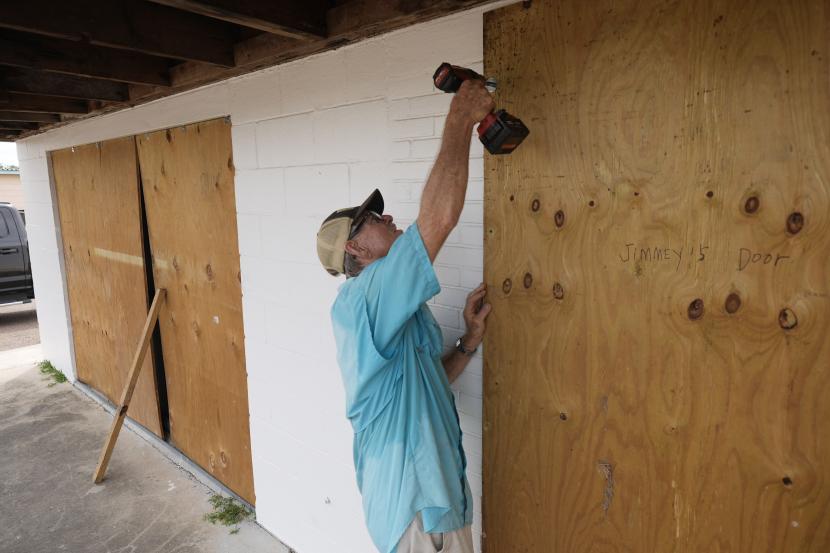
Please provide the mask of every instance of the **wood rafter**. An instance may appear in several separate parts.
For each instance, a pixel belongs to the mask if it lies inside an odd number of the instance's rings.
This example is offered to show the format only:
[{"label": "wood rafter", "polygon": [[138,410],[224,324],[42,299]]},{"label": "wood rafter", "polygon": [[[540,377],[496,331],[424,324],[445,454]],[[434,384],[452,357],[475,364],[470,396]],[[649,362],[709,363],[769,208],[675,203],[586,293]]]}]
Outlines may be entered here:
[{"label": "wood rafter", "polygon": [[34,112],[70,114],[85,114],[89,112],[89,108],[86,101],[48,96],[43,96],[5,92],[0,92],[0,109],[11,111]]},{"label": "wood rafter", "polygon": [[270,33],[301,40],[315,40],[325,37],[326,33],[325,23],[327,2],[320,0],[289,0],[266,2],[255,0],[149,0],[157,3],[202,15],[261,30]]},{"label": "wood rafter", "polygon": [[35,130],[39,128],[38,124],[33,122],[11,121],[6,121],[0,120],[0,133],[3,130]]},{"label": "wood rafter", "polygon": [[134,83],[161,85],[169,85],[168,68],[169,64],[166,59],[143,54],[87,45],[69,41],[29,35],[12,31],[0,32],[0,65],[5,65]]},{"label": "wood rafter", "polygon": [[40,113],[26,112],[4,111],[0,111],[0,120],[7,121],[20,121],[29,122],[52,123],[61,122],[61,117],[55,113]]},{"label": "wood rafter", "polygon": [[101,1],[89,0],[74,0],[70,2],[56,2],[52,0],[28,0],[14,5],[13,9],[3,10],[0,14],[0,28],[11,29],[100,46],[130,50],[165,57],[205,62],[228,67],[233,66],[233,27],[222,22],[138,0]]},{"label": "wood rafter", "polygon": [[129,100],[129,92],[127,84],[112,81],[67,75],[56,73],[18,68],[0,67],[0,90],[23,93],[59,96],[72,98],[101,100],[123,102]]}]

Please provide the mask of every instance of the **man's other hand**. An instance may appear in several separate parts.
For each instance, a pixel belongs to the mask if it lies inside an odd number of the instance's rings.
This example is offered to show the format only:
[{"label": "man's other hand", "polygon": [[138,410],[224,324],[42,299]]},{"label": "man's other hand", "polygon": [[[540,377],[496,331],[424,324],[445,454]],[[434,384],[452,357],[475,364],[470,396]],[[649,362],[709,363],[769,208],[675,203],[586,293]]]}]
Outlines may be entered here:
[{"label": "man's other hand", "polygon": [[491,304],[483,302],[487,289],[485,283],[482,283],[468,295],[463,313],[464,318],[467,328],[467,332],[462,339],[464,347],[468,349],[476,349],[482,340],[486,329],[486,319],[492,308]]}]

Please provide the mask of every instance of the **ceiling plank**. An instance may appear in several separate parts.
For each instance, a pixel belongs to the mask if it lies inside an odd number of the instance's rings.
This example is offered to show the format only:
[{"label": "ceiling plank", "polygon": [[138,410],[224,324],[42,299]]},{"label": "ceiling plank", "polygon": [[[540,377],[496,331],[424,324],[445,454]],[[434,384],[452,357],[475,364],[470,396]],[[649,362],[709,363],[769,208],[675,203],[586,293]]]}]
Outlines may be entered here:
[{"label": "ceiling plank", "polygon": [[261,30],[270,33],[305,41],[316,40],[326,37],[325,16],[328,3],[324,0],[286,0],[278,1],[244,0],[149,0],[157,3],[198,14]]},{"label": "ceiling plank", "polygon": [[84,114],[90,112],[86,101],[48,96],[44,96],[6,92],[0,92],[0,110],[31,112],[35,112],[69,114]]},{"label": "ceiling plank", "polygon": [[3,31],[0,35],[0,65],[5,65],[134,83],[160,85],[165,86],[169,85],[168,62],[165,58],[156,57],[143,54],[81,44],[75,42],[29,35],[13,31]]},{"label": "ceiling plank", "polygon": [[234,64],[233,52],[234,28],[226,23],[139,0],[100,1],[94,0],[74,0],[70,2],[56,2],[52,0],[26,0],[0,12],[0,28],[13,29],[58,38],[184,60],[200,61],[230,67]]},{"label": "ceiling plank", "polygon": [[68,75],[50,72],[8,67],[0,67],[0,90],[23,93],[48,95],[73,98],[103,100],[125,102],[130,98],[127,84],[113,81]]},{"label": "ceiling plank", "polygon": [[3,130],[37,130],[40,126],[36,123],[32,122],[10,121],[6,121],[0,120],[0,133]]},{"label": "ceiling plank", "polygon": [[4,111],[0,111],[0,120],[7,121],[25,121],[47,123],[55,123],[61,121],[61,117],[55,113],[40,113],[26,112]]}]

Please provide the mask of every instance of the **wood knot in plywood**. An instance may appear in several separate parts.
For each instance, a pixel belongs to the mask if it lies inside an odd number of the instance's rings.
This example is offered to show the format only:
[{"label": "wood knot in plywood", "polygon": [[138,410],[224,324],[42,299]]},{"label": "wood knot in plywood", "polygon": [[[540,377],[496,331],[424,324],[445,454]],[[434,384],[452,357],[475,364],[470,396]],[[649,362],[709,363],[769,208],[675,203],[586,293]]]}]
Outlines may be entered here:
[{"label": "wood knot in plywood", "polygon": [[697,298],[689,304],[688,311],[688,318],[691,320],[696,320],[700,319],[703,315],[704,311],[704,304],[702,299]]},{"label": "wood knot in plywood", "polygon": [[745,202],[744,207],[744,211],[748,214],[753,214],[757,212],[759,208],[760,204],[759,198],[753,195],[748,198]]},{"label": "wood knot in plywood", "polygon": [[523,284],[526,289],[528,289],[532,286],[533,280],[532,274],[528,272],[524,276],[523,280]]},{"label": "wood knot in plywood", "polygon": [[740,296],[736,293],[730,293],[727,297],[725,303],[725,309],[729,314],[733,314],[738,311],[741,305],[741,301]]},{"label": "wood knot in plywood", "polygon": [[614,470],[613,466],[610,462],[603,460],[599,460],[597,463],[597,470],[605,478],[605,487],[603,492],[602,507],[604,514],[607,517],[614,495],[615,490],[614,477]]},{"label": "wood knot in plywood", "polygon": [[793,234],[797,234],[803,227],[804,223],[804,219],[803,215],[799,212],[793,212],[788,216],[786,225],[788,233]]},{"label": "wood knot in plywood", "polygon": [[215,277],[212,267],[212,266],[209,262],[205,267],[205,271],[208,281],[213,281]]},{"label": "wood knot in plywood", "polygon": [[510,278],[504,280],[502,285],[502,289],[505,294],[509,294],[512,288],[512,282]]},{"label": "wood knot in plywood", "polygon": [[789,308],[783,308],[779,313],[778,321],[782,329],[789,330],[794,328],[798,325],[798,320],[794,312]]},{"label": "wood knot in plywood", "polygon": [[562,286],[559,282],[556,282],[553,287],[553,294],[554,298],[558,300],[562,300],[564,296],[564,290]]},{"label": "wood knot in plywood", "polygon": [[554,221],[556,226],[560,228],[564,225],[565,221],[565,214],[563,210],[558,210],[554,215]]}]

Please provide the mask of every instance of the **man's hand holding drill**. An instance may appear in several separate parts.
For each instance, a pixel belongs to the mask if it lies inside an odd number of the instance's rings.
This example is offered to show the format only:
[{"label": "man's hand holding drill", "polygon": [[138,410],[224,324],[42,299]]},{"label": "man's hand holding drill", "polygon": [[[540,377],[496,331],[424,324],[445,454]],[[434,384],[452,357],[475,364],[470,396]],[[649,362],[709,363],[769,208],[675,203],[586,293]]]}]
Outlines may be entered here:
[{"label": "man's hand holding drill", "polygon": [[476,79],[472,79],[463,82],[453,98],[447,118],[448,120],[455,119],[463,123],[471,129],[475,124],[479,122],[492,112],[495,107],[495,103],[491,95],[485,87],[483,81]]}]

